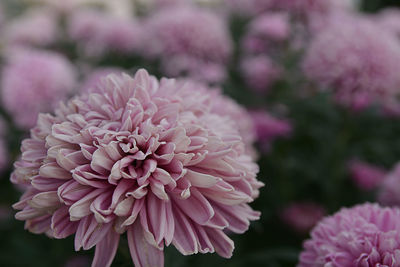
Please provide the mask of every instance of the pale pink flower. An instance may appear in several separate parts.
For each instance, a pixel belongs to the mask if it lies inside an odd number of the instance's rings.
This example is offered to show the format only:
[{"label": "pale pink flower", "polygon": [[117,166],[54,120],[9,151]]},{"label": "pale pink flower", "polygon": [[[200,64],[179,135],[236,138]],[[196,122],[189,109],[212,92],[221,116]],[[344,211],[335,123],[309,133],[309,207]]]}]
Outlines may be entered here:
[{"label": "pale pink flower", "polygon": [[318,221],[324,217],[326,213],[325,209],[320,205],[316,203],[312,202],[298,202],[289,205],[284,208],[281,214],[281,218],[287,225],[291,227],[297,232],[302,234],[306,233],[314,227]]},{"label": "pale pink flower", "polygon": [[269,90],[271,85],[282,76],[282,71],[280,67],[271,60],[268,56],[264,55],[257,56],[253,56],[244,58],[240,65],[240,69],[243,77],[248,86],[253,90],[258,93],[265,93]]},{"label": "pale pink flower", "polygon": [[298,267],[375,267],[382,266],[395,267],[400,265],[400,210],[397,208],[383,208],[376,204],[370,204],[368,203],[350,208],[343,208],[337,213],[322,220],[311,232],[311,238],[304,243],[304,249],[300,256]]},{"label": "pale pink flower", "polygon": [[105,67],[103,68],[98,68],[93,70],[85,76],[85,78],[83,82],[80,86],[79,92],[84,93],[86,93],[91,92],[96,90],[98,84],[100,84],[101,79],[104,78],[110,74],[119,74],[123,72],[123,70],[115,67]]},{"label": "pale pink flower", "polygon": [[349,163],[349,169],[351,177],[358,187],[363,190],[367,191],[372,190],[378,187],[382,182],[387,172],[383,168],[373,165],[357,160],[351,160]]},{"label": "pale pink flower", "polygon": [[391,31],[400,38],[400,9],[398,8],[386,8],[379,12],[376,16],[376,18],[377,22],[381,24],[381,27],[385,28],[387,30]]},{"label": "pale pink flower", "polygon": [[247,32],[243,40],[243,45],[246,52],[255,53],[268,52],[272,47],[279,45],[276,43],[282,42],[288,39],[290,35],[291,27],[289,19],[289,13],[280,12],[270,13],[272,12],[259,15],[251,21],[248,26]]},{"label": "pale pink flower", "polygon": [[126,53],[131,53],[136,52],[140,45],[141,39],[141,31],[137,22],[133,19],[114,16],[105,12],[91,9],[82,9],[71,14],[68,20],[68,33],[71,39],[75,41],[84,52],[86,54],[90,56],[99,56],[109,52]]},{"label": "pale pink flower", "polygon": [[132,259],[136,267],[147,266],[163,266],[163,248],[172,243],[183,255],[215,252],[224,257],[231,257],[234,243],[223,230],[239,233],[245,232],[249,226],[249,221],[257,219],[260,214],[252,210],[248,204],[258,196],[258,190],[263,184],[256,179],[258,167],[246,152],[239,132],[230,118],[213,113],[211,95],[190,90],[191,83],[178,83],[174,80],[163,78],[160,82],[143,70],[139,70],[133,79],[127,75],[109,75],[98,88],[98,92],[79,96],[58,107],[55,116],[41,113],[36,127],[31,130],[31,138],[22,142],[22,157],[16,164],[11,179],[14,183],[25,184],[29,187],[14,208],[22,210],[15,215],[17,219],[26,221],[26,228],[35,233],[46,233],[57,238],[64,238],[75,233],[75,250],[96,248],[93,266],[110,266],[118,246],[120,235],[126,232]]},{"label": "pale pink flower", "polygon": [[75,69],[69,61],[62,55],[54,52],[29,50],[19,51],[9,57],[8,61],[4,67],[2,73],[2,100],[5,108],[12,116],[15,122],[22,128],[29,128],[35,125],[38,113],[41,112],[49,112],[54,104],[63,99],[74,89],[75,81]]},{"label": "pale pink flower", "polygon": [[[207,81],[207,77],[211,71],[212,83],[216,78],[223,79],[225,76],[225,66],[229,59],[232,48],[232,43],[225,20],[208,10],[191,6],[183,6],[162,9],[154,13],[148,18],[144,24],[144,30],[143,52],[144,56],[150,59],[156,59],[161,61],[162,71],[167,74],[173,76],[177,76],[181,74],[186,74],[192,78],[202,77]],[[207,73],[203,73],[206,67]]]},{"label": "pale pink flower", "polygon": [[303,69],[308,77],[320,84],[322,89],[331,89],[334,93],[336,101],[355,110],[359,110],[378,102],[383,102],[399,93],[400,77],[397,71],[400,67],[400,42],[390,33],[369,19],[362,17],[353,17],[340,15],[337,19],[331,19],[324,31],[319,31],[311,42],[303,63]]},{"label": "pale pink flower", "polygon": [[47,46],[53,44],[57,40],[59,31],[57,17],[50,9],[42,8],[44,9],[34,9],[30,10],[18,17],[5,24],[3,40],[10,46],[20,45],[29,46]]},{"label": "pale pink flower", "polygon": [[380,186],[378,194],[378,200],[381,204],[385,205],[396,206],[400,206],[400,164],[396,164],[394,167],[387,175]]}]

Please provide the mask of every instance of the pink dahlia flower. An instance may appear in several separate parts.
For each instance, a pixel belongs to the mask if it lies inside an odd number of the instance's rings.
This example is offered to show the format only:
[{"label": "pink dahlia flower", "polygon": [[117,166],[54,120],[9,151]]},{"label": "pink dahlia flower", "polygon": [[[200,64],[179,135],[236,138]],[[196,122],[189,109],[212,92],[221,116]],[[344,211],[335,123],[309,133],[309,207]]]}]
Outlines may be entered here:
[{"label": "pink dahlia flower", "polygon": [[276,42],[280,42],[284,41],[288,39],[290,35],[291,27],[288,13],[277,13],[266,13],[257,17],[251,21],[248,27],[247,33],[243,40],[243,44],[244,48],[247,52],[253,53],[257,53],[266,52],[272,47],[277,45]]},{"label": "pink dahlia flower", "polygon": [[[181,74],[186,74],[195,79],[199,74],[207,80],[208,72],[212,74],[211,77],[224,78],[225,66],[229,59],[232,48],[232,43],[227,26],[224,20],[207,9],[185,6],[176,7],[163,9],[150,16],[145,23],[144,30],[143,52],[146,57],[152,59],[159,59],[163,67],[163,72],[172,76],[177,76]],[[207,73],[203,73],[206,68]]]},{"label": "pink dahlia flower", "polygon": [[58,101],[63,99],[74,89],[75,81],[75,70],[71,63],[62,55],[54,52],[36,51],[31,50],[27,51],[22,51],[18,50],[10,57],[2,72],[2,100],[5,108],[13,117],[18,126],[25,128],[29,128],[35,125],[38,113],[41,112],[48,112]]},{"label": "pink dahlia flower", "polygon": [[390,171],[384,179],[380,187],[378,195],[378,200],[381,204],[385,205],[394,206],[400,206],[400,164],[396,164],[398,165],[395,165],[392,171]]},{"label": "pink dahlia flower", "polygon": [[272,84],[281,77],[282,73],[281,68],[274,63],[268,56],[262,55],[245,58],[242,62],[240,66],[241,72],[248,86],[253,90],[258,93],[266,93],[269,89]]},{"label": "pink dahlia flower", "polygon": [[355,110],[363,109],[373,103],[385,101],[397,94],[400,84],[400,77],[397,71],[400,67],[400,42],[389,32],[365,18],[341,16],[337,20],[332,20],[323,31],[318,32],[312,41],[304,59],[303,68],[309,78],[319,83],[324,87],[332,89],[338,102]]},{"label": "pink dahlia flower", "polygon": [[97,56],[102,55],[110,51],[120,53],[133,53],[140,47],[141,31],[137,23],[132,19],[130,19],[114,16],[105,12],[88,9],[83,9],[72,13],[68,20],[68,33],[71,39],[77,42],[78,46],[89,56]]},{"label": "pink dahlia flower", "polygon": [[8,45],[13,46],[17,45],[32,46],[45,46],[53,44],[57,40],[58,36],[58,26],[57,16],[49,9],[42,8],[44,9],[34,9],[30,10],[19,17],[18,17],[6,24],[4,31],[4,39]]},{"label": "pink dahlia flower", "polygon": [[375,189],[381,184],[383,180],[386,175],[386,171],[383,168],[376,166],[357,160],[353,160],[349,162],[349,169],[351,177],[356,184],[359,188],[366,191]]},{"label": "pink dahlia flower", "polygon": [[314,227],[320,219],[321,219],[325,216],[326,212],[324,208],[317,203],[309,202],[297,202],[299,203],[294,203],[284,208],[281,217],[286,224],[291,227],[297,232],[302,234],[306,233]]},{"label": "pink dahlia flower", "polygon": [[395,267],[400,265],[400,209],[396,208],[383,208],[376,204],[370,204],[368,203],[350,208],[344,208],[332,216],[327,217],[318,223],[311,233],[311,239],[306,241],[303,245],[304,249],[300,256],[298,267],[375,267],[382,266]]},{"label": "pink dahlia flower", "polygon": [[169,78],[159,81],[141,69],[134,77],[111,75],[104,80],[95,93],[79,96],[60,106],[54,116],[41,114],[36,127],[31,130],[31,138],[22,142],[22,157],[16,164],[11,179],[15,183],[26,184],[28,188],[14,208],[22,210],[15,215],[17,219],[26,221],[26,228],[35,233],[46,233],[56,238],[64,238],[75,233],[75,250],[96,248],[92,266],[110,266],[116,252],[121,234],[126,233],[134,266],[163,266],[163,248],[172,243],[183,255],[215,252],[224,257],[231,257],[234,243],[223,230],[239,233],[245,232],[249,226],[249,221],[257,219],[260,214],[249,207],[248,203],[258,196],[258,190],[263,184],[256,180],[257,166],[247,154],[239,133],[231,119],[212,112],[211,95],[189,90],[191,83],[179,84]]}]

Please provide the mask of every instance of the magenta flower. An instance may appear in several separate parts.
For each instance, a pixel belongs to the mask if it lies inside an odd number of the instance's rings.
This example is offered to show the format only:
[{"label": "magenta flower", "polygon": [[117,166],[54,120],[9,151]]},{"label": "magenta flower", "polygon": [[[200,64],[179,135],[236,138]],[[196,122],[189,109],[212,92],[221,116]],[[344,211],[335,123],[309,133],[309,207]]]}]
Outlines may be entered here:
[{"label": "magenta flower", "polygon": [[14,208],[22,210],[15,215],[17,219],[26,221],[26,228],[35,233],[46,233],[56,238],[64,238],[75,233],[75,250],[96,248],[93,266],[110,266],[117,249],[120,235],[126,232],[130,251],[135,266],[163,266],[163,248],[172,243],[183,255],[216,252],[223,257],[231,257],[234,243],[223,231],[244,233],[249,228],[249,221],[257,219],[260,214],[249,207],[248,203],[258,196],[258,190],[263,184],[256,180],[257,166],[246,152],[239,132],[230,118],[212,112],[212,95],[190,90],[191,83],[178,83],[170,79],[163,79],[159,82],[145,71],[140,69],[133,78],[127,75],[110,75],[98,87],[98,93],[85,94],[60,105],[54,116],[41,114],[36,127],[31,130],[31,138],[22,142],[22,157],[16,164],[11,180],[15,183],[28,185],[26,191]]},{"label": "magenta flower", "polygon": [[41,112],[48,112],[54,104],[66,97],[69,92],[74,89],[75,81],[75,70],[71,63],[62,55],[54,52],[27,50],[18,50],[13,52],[3,69],[2,74],[2,100],[5,108],[12,116],[15,122],[22,128],[29,128],[35,125],[38,113]]},{"label": "magenta flower", "polygon": [[355,110],[359,110],[378,102],[384,102],[396,95],[400,85],[400,77],[397,70],[400,66],[400,42],[389,32],[363,17],[351,17],[342,15],[336,19],[331,19],[326,28],[317,33],[306,54],[303,64],[303,68],[307,76],[318,83],[324,88],[329,88],[334,92],[336,101]]},{"label": "magenta flower", "polygon": [[372,267],[385,266],[392,267],[399,266],[400,262],[400,210],[397,208],[383,208],[376,204],[370,204],[368,203],[350,208],[344,208],[332,216],[327,217],[320,222],[311,232],[311,239],[304,243],[304,250],[300,255],[299,267]]},{"label": "magenta flower", "polygon": [[384,205],[395,206],[400,206],[400,185],[399,187],[400,181],[400,164],[398,164],[394,166],[394,167],[386,176],[380,186],[378,194],[378,202]]},{"label": "magenta flower", "polygon": [[302,234],[306,233],[314,227],[318,221],[322,219],[326,213],[325,209],[317,203],[311,202],[297,202],[299,203],[294,203],[284,208],[281,214],[281,218],[287,225],[291,227],[297,232]]},{"label": "magenta flower", "polygon": [[211,74],[211,82],[225,77],[225,66],[229,59],[232,48],[232,43],[227,26],[224,20],[209,10],[186,5],[170,8],[164,8],[152,14],[144,24],[144,30],[143,53],[147,58],[160,60],[163,72],[171,76],[176,76],[187,73],[189,77],[202,80],[210,81],[208,78]]},{"label": "magenta flower", "polygon": [[110,51],[120,53],[133,53],[140,47],[141,31],[138,23],[131,19],[114,16],[103,11],[99,11],[88,9],[82,9],[73,13],[68,20],[68,33],[71,39],[77,42],[78,46],[83,50],[86,55],[91,56],[97,56],[102,55]]},{"label": "magenta flower", "polygon": [[240,69],[243,77],[250,88],[256,92],[262,94],[267,93],[273,83],[281,77],[282,71],[280,67],[275,64],[268,56],[262,55],[258,55],[260,56],[255,56],[244,58],[240,65]]},{"label": "magenta flower", "polygon": [[349,162],[349,169],[351,177],[358,187],[363,190],[367,191],[372,190],[376,188],[381,184],[383,180],[386,175],[386,171],[383,168],[376,166],[357,160],[353,160]]}]

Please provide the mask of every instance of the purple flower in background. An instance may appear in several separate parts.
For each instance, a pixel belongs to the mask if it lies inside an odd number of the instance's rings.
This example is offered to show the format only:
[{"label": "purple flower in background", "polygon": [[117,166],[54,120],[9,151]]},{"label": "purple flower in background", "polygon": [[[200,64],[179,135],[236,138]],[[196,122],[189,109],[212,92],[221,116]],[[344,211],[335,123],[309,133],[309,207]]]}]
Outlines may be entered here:
[{"label": "purple flower in background", "polygon": [[384,179],[380,186],[378,194],[378,202],[384,205],[395,206],[400,206],[400,164],[398,164],[394,166],[394,167],[387,175]]},{"label": "purple flower in background", "polygon": [[357,160],[351,160],[349,163],[349,169],[351,177],[357,186],[361,189],[367,191],[372,190],[378,187],[382,182],[386,174],[386,170],[380,167],[376,166]]},{"label": "purple flower in background", "polygon": [[312,229],[316,224],[320,220],[325,216],[326,212],[324,208],[318,204],[313,202],[298,202],[287,206],[283,210],[281,214],[281,218],[287,225],[291,227],[297,232],[303,234],[308,233],[308,231]]},{"label": "purple flower in background", "polygon": [[242,42],[245,51],[249,53],[260,53],[267,52],[276,46],[277,42],[281,42],[287,40],[290,35],[291,27],[289,19],[289,13],[277,12],[275,13],[266,13],[258,16],[249,23],[247,32]]},{"label": "purple flower in background", "polygon": [[109,75],[110,74],[120,74],[124,71],[123,70],[115,67],[103,67],[105,68],[100,68],[92,70],[89,74],[86,75],[84,80],[82,84],[80,86],[79,92],[84,93],[92,92],[97,90],[97,85],[99,85],[102,79]]},{"label": "purple flower in background", "polygon": [[242,75],[246,82],[249,87],[254,91],[261,94],[266,93],[274,82],[281,77],[282,73],[281,68],[273,62],[268,56],[264,55],[257,56],[253,56],[245,58],[242,60],[240,67]]},{"label": "purple flower in background", "polygon": [[400,210],[397,208],[383,208],[376,204],[370,204],[369,203],[349,208],[344,208],[332,216],[327,217],[320,222],[311,232],[311,239],[307,240],[303,245],[304,249],[300,256],[299,267],[349,267],[360,266],[367,267],[388,266],[392,267],[399,266],[400,260]]},{"label": "purple flower in background", "polygon": [[56,238],[64,238],[75,233],[75,249],[89,249],[96,246],[95,255],[92,266],[110,266],[118,246],[120,235],[126,232],[130,251],[135,266],[164,266],[163,247],[173,244],[183,255],[216,252],[223,257],[230,258],[233,250],[233,241],[225,234],[224,229],[236,233],[243,233],[248,229],[250,221],[258,219],[260,212],[253,211],[248,204],[258,196],[258,190],[263,184],[256,179],[258,167],[247,153],[241,136],[231,118],[213,113],[212,94],[191,90],[191,82],[179,83],[172,79],[157,79],[140,69],[133,78],[127,75],[111,75],[102,81],[96,92],[79,96],[59,106],[54,116],[41,113],[36,127],[31,130],[31,137],[22,142],[22,157],[16,164],[11,179],[14,183],[27,185],[26,191],[14,208],[21,210],[16,215],[17,219],[26,221],[26,228],[35,233],[45,233]]},{"label": "purple flower in background", "polygon": [[16,45],[31,46],[47,46],[53,44],[59,36],[59,33],[57,17],[50,9],[42,8],[44,9],[31,9],[19,17],[16,18],[5,24],[4,33],[3,37],[6,43],[11,47]]},{"label": "purple flower in background", "polygon": [[292,130],[292,126],[289,121],[273,117],[272,115],[265,111],[254,111],[250,113],[254,125],[254,129],[258,140],[262,146],[261,149],[265,151],[265,152],[269,150],[270,143],[275,139],[279,137],[286,137],[291,134]]},{"label": "purple flower in background", "polygon": [[9,57],[7,62],[2,71],[2,100],[5,108],[12,116],[17,125],[27,129],[35,125],[38,113],[41,112],[48,112],[58,101],[63,99],[74,89],[75,81],[75,70],[73,65],[62,55],[54,52],[30,50],[16,50]]},{"label": "purple flower in background", "polygon": [[161,61],[162,69],[165,74],[172,76],[177,76],[181,74],[187,74],[189,77],[202,80],[209,81],[208,77],[211,77],[211,82],[216,82],[216,80],[225,78],[225,65],[228,61],[232,50],[232,44],[226,23],[223,19],[210,11],[205,9],[187,6],[185,5],[172,8],[166,8],[154,13],[148,18],[144,24],[144,31],[143,52],[145,56],[150,59],[156,59]]},{"label": "purple flower in background", "polygon": [[363,17],[352,17],[340,15],[336,20],[334,16],[323,30],[318,32],[312,41],[304,59],[303,68],[306,75],[324,88],[333,90],[337,102],[355,110],[359,110],[378,102],[384,102],[399,93],[400,79],[398,72],[400,65],[400,43],[393,34],[378,26],[374,22]]},{"label": "purple flower in background", "polygon": [[98,56],[109,52],[126,53],[132,53],[139,49],[142,36],[140,27],[136,21],[130,18],[118,17],[103,11],[99,11],[88,9],[82,9],[71,14],[68,20],[68,33],[71,39],[77,42],[78,46],[82,48],[85,54],[89,56]]}]

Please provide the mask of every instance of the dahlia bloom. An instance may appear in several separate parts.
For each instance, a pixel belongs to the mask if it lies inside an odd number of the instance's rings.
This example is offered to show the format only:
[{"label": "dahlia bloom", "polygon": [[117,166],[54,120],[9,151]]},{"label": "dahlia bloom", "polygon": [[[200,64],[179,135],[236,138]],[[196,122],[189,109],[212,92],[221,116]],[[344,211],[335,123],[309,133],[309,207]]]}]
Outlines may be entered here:
[{"label": "dahlia bloom", "polygon": [[400,164],[398,164],[394,166],[394,167],[387,175],[380,186],[378,194],[378,202],[384,205],[395,206],[400,206],[400,185],[399,187],[400,181]]},{"label": "dahlia bloom", "polygon": [[132,259],[136,267],[147,266],[163,266],[163,248],[172,243],[183,255],[216,252],[223,257],[231,257],[234,243],[223,231],[244,233],[249,228],[249,221],[257,219],[260,214],[249,207],[248,203],[258,196],[258,190],[263,184],[256,180],[257,166],[245,151],[245,146],[234,123],[230,118],[212,112],[211,95],[189,90],[191,83],[179,83],[171,79],[163,79],[159,82],[143,70],[139,70],[133,79],[127,75],[109,75],[97,88],[97,92],[81,95],[58,107],[54,116],[41,113],[36,127],[32,129],[30,138],[22,142],[22,157],[16,164],[11,179],[14,183],[27,185],[26,191],[14,208],[22,210],[15,215],[17,219],[26,221],[26,228],[35,233],[45,233],[56,238],[64,238],[75,233],[75,249],[89,249],[96,246],[95,255],[92,266],[110,266],[118,246],[120,235],[126,232]]},{"label": "dahlia bloom", "polygon": [[71,39],[75,41],[84,52],[86,54],[90,56],[97,56],[102,55],[110,51],[120,53],[131,53],[136,51],[140,47],[141,31],[137,22],[130,18],[118,17],[107,13],[103,11],[98,11],[91,9],[83,9],[73,12],[68,19],[68,33]]},{"label": "dahlia bloom", "polygon": [[382,168],[357,160],[351,160],[349,163],[349,169],[351,177],[357,186],[361,189],[367,191],[372,190],[376,188],[381,184],[383,180],[386,175],[386,171]]},{"label": "dahlia bloom", "polygon": [[281,12],[281,13],[276,12],[274,13],[266,13],[259,16],[252,20],[248,26],[247,33],[243,40],[243,44],[245,51],[252,53],[256,53],[267,52],[271,46],[277,45],[275,42],[281,42],[287,40],[289,37],[291,29],[289,18],[289,14]]},{"label": "dahlia bloom", "polygon": [[350,208],[343,208],[337,213],[322,220],[311,232],[311,239],[307,240],[303,245],[304,249],[300,256],[298,267],[325,267],[329,266],[336,267],[372,267],[383,266],[394,267],[399,266],[400,260],[400,210],[397,208],[384,208],[376,204],[367,203]]},{"label": "dahlia bloom", "polygon": [[[225,76],[220,74],[225,72],[225,65],[228,61],[232,50],[232,42],[225,21],[207,9],[198,8],[194,6],[188,6],[184,5],[171,8],[164,8],[152,14],[144,24],[144,30],[143,53],[146,58],[160,60],[163,67],[162,71],[168,75],[175,76],[182,74],[186,74],[193,78],[206,68],[208,72],[212,72],[212,77],[219,76],[221,80]],[[200,74],[206,77],[208,75]]]},{"label": "dahlia bloom", "polygon": [[58,37],[57,16],[49,9],[44,8],[42,9],[32,9],[20,16],[6,24],[4,31],[4,39],[7,44],[11,46],[19,45],[30,46],[46,46],[52,44],[56,41]]},{"label": "dahlia bloom", "polygon": [[400,42],[389,32],[375,24],[371,20],[361,17],[340,16],[339,20],[333,18],[324,30],[318,32],[312,41],[306,54],[303,64],[304,71],[309,78],[317,82],[324,87],[334,90],[335,97],[338,103],[349,107],[355,110],[360,110],[374,103],[386,101],[398,93],[400,78],[397,71],[400,67]]},{"label": "dahlia bloom", "polygon": [[302,234],[306,233],[310,230],[316,225],[318,221],[322,219],[326,213],[325,209],[317,203],[311,202],[299,202],[291,204],[284,208],[281,214],[281,218],[285,224],[291,227],[297,232]]},{"label": "dahlia bloom", "polygon": [[272,62],[272,60],[268,56],[262,55],[245,58],[241,61],[240,69],[244,79],[247,85],[253,90],[258,93],[266,93],[269,89],[272,84],[281,77],[282,71],[279,66]]},{"label": "dahlia bloom", "polygon": [[31,128],[36,122],[37,116],[39,112],[48,112],[56,102],[65,98],[70,91],[74,89],[75,81],[75,70],[71,63],[62,55],[54,52],[27,50],[18,50],[13,53],[4,67],[2,73],[2,100],[5,108],[12,116],[17,125],[23,128]]}]

